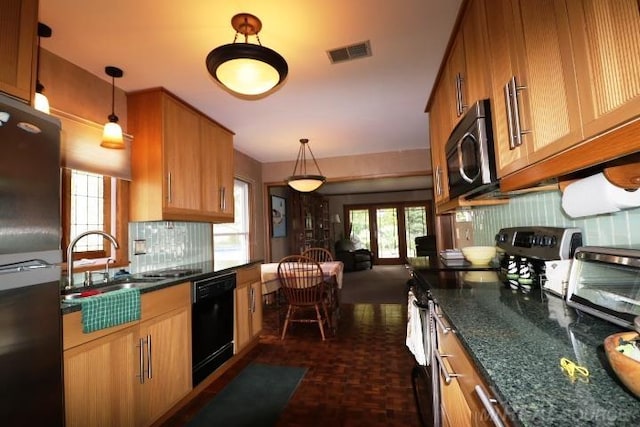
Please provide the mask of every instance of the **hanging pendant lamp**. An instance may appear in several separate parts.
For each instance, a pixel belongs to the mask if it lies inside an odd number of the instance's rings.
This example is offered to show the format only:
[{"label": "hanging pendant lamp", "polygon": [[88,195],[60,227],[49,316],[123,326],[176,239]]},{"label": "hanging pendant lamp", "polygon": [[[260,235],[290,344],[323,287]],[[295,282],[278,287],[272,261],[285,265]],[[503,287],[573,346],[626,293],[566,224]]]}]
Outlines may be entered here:
[{"label": "hanging pendant lamp", "polygon": [[[307,139],[300,139],[300,143],[301,143],[292,176],[288,177],[286,181],[289,186],[300,192],[311,192],[317,189],[326,181],[326,177],[322,175],[317,162],[308,144],[309,140]],[[317,175],[308,174],[306,166],[307,160],[306,154],[307,148],[318,172]]]},{"label": "hanging pendant lamp", "polygon": [[[273,50],[261,45],[258,34],[262,27],[262,23],[256,16],[246,13],[241,13],[234,16],[231,21],[231,25],[236,31],[233,43],[224,45],[216,48],[209,53],[206,59],[206,65],[209,72],[214,79],[229,91],[240,96],[249,97],[262,95],[270,91],[283,82],[288,73],[288,66],[284,58]],[[259,44],[248,44],[248,37],[255,35]],[[244,35],[245,41],[236,43],[239,34]]]},{"label": "hanging pendant lamp", "polygon": [[41,45],[40,47],[41,38],[49,38],[52,34],[52,29],[45,24],[38,22],[37,32],[38,32],[37,60],[36,79],[36,92],[34,98],[34,108],[49,115],[50,113],[50,108],[48,98],[43,94],[44,88],[39,79]]},{"label": "hanging pendant lamp", "polygon": [[105,148],[116,149],[124,149],[125,147],[122,129],[118,122],[118,118],[115,114],[114,110],[115,106],[115,78],[121,78],[123,75],[123,71],[117,67],[111,66],[107,66],[105,69],[105,73],[112,78],[112,111],[108,118],[109,121],[104,125],[102,141],[100,145]]}]

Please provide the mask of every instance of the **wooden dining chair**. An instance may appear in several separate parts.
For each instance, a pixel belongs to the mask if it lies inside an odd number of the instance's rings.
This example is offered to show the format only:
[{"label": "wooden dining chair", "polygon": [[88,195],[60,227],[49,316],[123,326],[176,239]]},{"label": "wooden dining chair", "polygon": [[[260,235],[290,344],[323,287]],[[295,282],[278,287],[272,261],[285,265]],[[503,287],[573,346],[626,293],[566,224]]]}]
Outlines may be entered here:
[{"label": "wooden dining chair", "polygon": [[310,258],[320,263],[323,262],[330,262],[334,260],[332,253],[328,250],[323,248],[317,247],[313,247],[305,250],[302,255]]},{"label": "wooden dining chair", "polygon": [[[285,298],[288,306],[282,333],[281,340],[285,337],[289,324],[294,322],[305,323],[317,323],[321,332],[322,340],[325,340],[325,332],[324,325],[330,323],[327,305],[327,291],[322,270],[319,263],[308,257],[300,255],[294,255],[280,259],[277,272],[281,286],[280,290]],[[311,312],[310,317],[303,314]]]}]

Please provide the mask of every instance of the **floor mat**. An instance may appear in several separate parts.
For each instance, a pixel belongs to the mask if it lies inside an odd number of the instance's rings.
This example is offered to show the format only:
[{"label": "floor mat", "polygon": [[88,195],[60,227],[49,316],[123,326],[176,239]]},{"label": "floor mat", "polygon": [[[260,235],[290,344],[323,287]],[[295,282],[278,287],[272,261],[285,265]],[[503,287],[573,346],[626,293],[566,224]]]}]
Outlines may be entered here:
[{"label": "floor mat", "polygon": [[307,371],[306,368],[270,365],[258,363],[252,363],[242,370],[239,375],[218,394],[186,425],[190,427],[219,426],[237,427],[242,426],[274,426],[280,414],[284,409]]}]

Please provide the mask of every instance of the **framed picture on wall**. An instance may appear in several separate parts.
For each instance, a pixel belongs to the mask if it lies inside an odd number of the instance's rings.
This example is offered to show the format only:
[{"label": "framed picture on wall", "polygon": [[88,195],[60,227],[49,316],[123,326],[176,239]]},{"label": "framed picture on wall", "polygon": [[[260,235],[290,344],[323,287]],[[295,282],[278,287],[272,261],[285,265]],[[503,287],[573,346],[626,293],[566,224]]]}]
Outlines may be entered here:
[{"label": "framed picture on wall", "polygon": [[271,198],[272,231],[272,237],[286,237],[286,199],[278,196],[272,195]]}]

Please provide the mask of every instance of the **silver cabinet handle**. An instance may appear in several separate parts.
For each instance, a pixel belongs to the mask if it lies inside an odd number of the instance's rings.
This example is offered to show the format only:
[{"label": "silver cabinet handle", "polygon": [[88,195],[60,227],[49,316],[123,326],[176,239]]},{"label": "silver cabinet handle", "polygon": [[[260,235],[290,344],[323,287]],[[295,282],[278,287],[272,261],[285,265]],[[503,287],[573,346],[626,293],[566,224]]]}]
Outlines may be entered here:
[{"label": "silver cabinet handle", "polygon": [[145,380],[144,379],[144,353],[143,349],[144,343],[144,339],[140,337],[138,346],[137,346],[139,350],[139,374],[137,375],[139,378],[140,384],[144,384]]},{"label": "silver cabinet handle", "polygon": [[151,379],[152,377],[152,346],[151,335],[147,335],[147,378]]},{"label": "silver cabinet handle", "polygon": [[254,288],[251,288],[250,291],[250,309],[252,313],[255,313],[255,295]]},{"label": "silver cabinet handle", "polygon": [[456,74],[455,82],[456,88],[456,112],[458,117],[462,116],[464,112],[465,107],[463,94],[462,90],[463,88],[464,78],[460,72]]},{"label": "silver cabinet handle", "polygon": [[222,212],[225,212],[226,210],[226,189],[225,187],[221,187],[220,190],[220,208]]},{"label": "silver cabinet handle", "polygon": [[436,195],[440,196],[442,194],[441,181],[440,183],[441,178],[440,173],[441,175],[441,169],[439,164],[436,168],[435,178],[436,184],[435,182],[436,188]]},{"label": "silver cabinet handle", "polygon": [[516,148],[514,136],[513,113],[512,108],[512,104],[511,97],[512,99],[511,86],[511,79],[504,87],[505,108],[507,115],[508,134],[509,142],[509,149],[512,150]]},{"label": "silver cabinet handle", "polygon": [[518,85],[515,76],[512,76],[509,80],[504,89],[509,133],[509,148],[512,150],[521,145],[522,145],[522,135],[530,133],[530,131],[522,130],[521,126],[520,113],[518,99],[518,92],[526,88],[526,86]]},{"label": "silver cabinet handle", "polygon": [[439,326],[442,331],[443,334],[445,335],[451,332],[451,328],[446,326],[442,320],[442,318],[441,320],[442,315],[438,314],[434,312],[434,313],[433,317],[437,326]]},{"label": "silver cabinet handle", "polygon": [[443,358],[447,357],[451,357],[451,355],[445,354],[441,354],[437,348],[433,348],[433,353],[438,364],[439,369],[444,380],[446,384],[450,384],[453,377],[454,378],[459,377],[462,375],[453,373],[449,373],[444,365]]},{"label": "silver cabinet handle", "polygon": [[489,398],[480,385],[476,385],[474,388],[479,397],[491,420],[495,426],[500,427],[504,427],[503,423],[495,409],[494,405],[497,401],[494,399]]},{"label": "silver cabinet handle", "polygon": [[520,146],[522,143],[522,135],[529,132],[521,129],[520,115],[518,99],[518,92],[526,88],[526,86],[518,86],[516,81],[516,77],[512,76],[510,83],[512,88],[512,99],[514,115],[513,119],[514,123],[515,140],[516,146]]},{"label": "silver cabinet handle", "polygon": [[167,182],[167,198],[169,205],[172,201],[172,176],[171,172],[168,173]]}]

